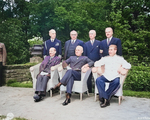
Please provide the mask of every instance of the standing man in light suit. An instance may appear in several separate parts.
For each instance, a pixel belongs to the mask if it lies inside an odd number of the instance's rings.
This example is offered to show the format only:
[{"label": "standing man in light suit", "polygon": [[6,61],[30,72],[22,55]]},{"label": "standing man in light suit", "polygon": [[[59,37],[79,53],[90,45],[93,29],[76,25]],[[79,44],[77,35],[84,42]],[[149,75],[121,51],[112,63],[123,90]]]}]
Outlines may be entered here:
[{"label": "standing man in light suit", "polygon": [[46,41],[45,40],[43,54],[44,58],[47,56],[49,56],[49,50],[52,46],[53,47],[56,49],[56,56],[60,57],[61,59],[62,52],[61,41],[56,38],[56,31],[53,29],[52,28],[49,32],[50,39]]},{"label": "standing man in light suit", "polygon": [[[94,30],[90,30],[89,32],[89,36],[90,40],[89,41],[85,43],[84,55],[88,57],[90,59],[95,62],[96,61],[100,59],[101,59],[100,52],[100,46],[101,42],[97,40],[95,40],[96,35],[96,31]],[[88,79],[87,84],[89,92],[90,93],[92,93],[92,74],[91,74]]]},{"label": "standing man in light suit", "polygon": [[[104,57],[103,56],[101,60],[95,62],[94,66],[96,67],[100,67],[104,65],[105,65],[105,70],[102,76],[98,77],[96,80],[96,84],[98,89],[99,95],[100,105],[102,108],[107,106],[110,105],[110,102],[109,102],[112,95],[114,95],[120,87],[120,80],[119,69],[122,65],[122,68],[126,69],[130,69],[131,68],[131,64],[126,61],[123,57],[116,55],[117,50],[117,46],[115,45],[110,45],[109,48],[109,56]],[[105,91],[105,82],[111,83],[109,84],[109,88]]]},{"label": "standing man in light suit", "polygon": [[70,32],[70,34],[71,40],[69,40],[65,42],[64,53],[64,58],[65,60],[69,58],[71,56],[75,56],[75,48],[79,45],[83,47],[84,49],[84,42],[78,39],[77,38],[78,35],[76,31],[74,30]]},{"label": "standing man in light suit", "polygon": [[6,50],[5,45],[4,43],[0,43],[0,85],[1,87],[4,83],[3,78],[3,67],[6,63],[6,58],[7,54]]},{"label": "standing man in light suit", "polygon": [[116,54],[122,56],[122,49],[121,40],[118,38],[113,37],[113,29],[111,27],[107,27],[105,30],[105,32],[107,39],[101,41],[101,48],[100,53],[101,53],[103,57],[109,55],[108,50],[110,45],[112,45],[112,44],[117,46],[117,50]]}]

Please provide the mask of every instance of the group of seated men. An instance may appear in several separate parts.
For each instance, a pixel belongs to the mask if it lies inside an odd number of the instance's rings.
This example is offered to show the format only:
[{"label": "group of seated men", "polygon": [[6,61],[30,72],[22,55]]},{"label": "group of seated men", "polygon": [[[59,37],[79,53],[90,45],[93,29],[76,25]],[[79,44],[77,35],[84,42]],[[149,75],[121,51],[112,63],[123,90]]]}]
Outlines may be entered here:
[{"label": "group of seated men", "polygon": [[[111,97],[112,96],[116,93],[120,86],[120,79],[118,70],[120,66],[121,66],[126,69],[130,69],[132,67],[131,66],[123,57],[116,54],[117,52],[117,46],[115,45],[110,45],[108,51],[109,55],[98,60],[96,62],[92,60],[88,57],[86,56],[82,56],[83,52],[83,47],[79,45],[75,48],[75,55],[73,56],[71,56],[62,63],[62,67],[65,68],[69,65],[70,65],[71,69],[67,70],[67,71],[63,77],[60,81],[53,89],[59,88],[62,85],[66,86],[67,90],[66,91],[66,98],[64,102],[61,104],[64,105],[64,106],[71,102],[71,97],[72,89],[74,82],[74,80],[76,80],[80,81],[81,79],[81,70],[85,68],[95,66],[95,67],[99,67],[103,65],[105,65],[105,70],[102,76],[98,77],[96,80],[96,84],[98,89],[99,95],[100,105],[102,108],[107,106],[110,105],[110,101]],[[40,66],[40,71],[37,77],[36,87],[35,94],[33,97],[35,100],[35,101],[39,101],[45,96],[47,83],[50,77],[51,77],[51,73],[50,68],[60,63],[61,60],[60,57],[56,56],[56,48],[52,47],[49,50],[49,56],[46,56]],[[109,87],[105,92],[105,82],[109,82],[110,83]]]}]

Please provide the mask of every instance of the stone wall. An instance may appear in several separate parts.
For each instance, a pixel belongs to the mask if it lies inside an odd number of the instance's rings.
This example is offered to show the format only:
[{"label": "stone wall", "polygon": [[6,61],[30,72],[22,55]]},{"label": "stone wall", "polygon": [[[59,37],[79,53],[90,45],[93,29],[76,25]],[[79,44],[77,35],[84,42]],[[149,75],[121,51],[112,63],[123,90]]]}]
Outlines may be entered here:
[{"label": "stone wall", "polygon": [[32,80],[29,68],[34,65],[6,65],[4,68],[4,76],[5,84],[8,80],[12,80],[13,79],[19,81],[17,82],[27,81],[31,81]]}]

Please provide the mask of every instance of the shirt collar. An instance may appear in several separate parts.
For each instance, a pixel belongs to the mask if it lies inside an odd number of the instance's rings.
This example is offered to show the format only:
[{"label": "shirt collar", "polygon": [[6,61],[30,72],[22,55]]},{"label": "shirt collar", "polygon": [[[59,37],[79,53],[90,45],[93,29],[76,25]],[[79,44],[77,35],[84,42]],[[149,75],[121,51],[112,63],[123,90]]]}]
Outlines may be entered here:
[{"label": "shirt collar", "polygon": [[[112,35],[109,39],[111,42],[112,37]],[[108,37],[107,40],[108,41]]]}]

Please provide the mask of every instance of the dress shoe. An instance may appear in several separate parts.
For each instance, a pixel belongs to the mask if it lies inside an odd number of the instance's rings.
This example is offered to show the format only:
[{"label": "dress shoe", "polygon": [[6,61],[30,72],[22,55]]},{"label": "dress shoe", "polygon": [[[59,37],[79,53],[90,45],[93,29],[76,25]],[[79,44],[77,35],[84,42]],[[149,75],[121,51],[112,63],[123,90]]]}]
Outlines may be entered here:
[{"label": "dress shoe", "polygon": [[67,104],[71,102],[70,98],[68,99],[67,99],[61,104],[65,106],[65,105],[69,105]]},{"label": "dress shoe", "polygon": [[39,102],[39,101],[43,100],[44,97],[42,96],[40,96],[36,94],[33,96],[35,102]]},{"label": "dress shoe", "polygon": [[70,97],[71,99],[71,94],[69,93],[66,94],[66,100],[61,104],[65,106],[65,105],[69,105],[67,104],[71,102]]},{"label": "dress shoe", "polygon": [[101,108],[103,108],[109,106],[110,104],[109,100],[105,99],[104,98],[104,102],[101,106],[100,104]]},{"label": "dress shoe", "polygon": [[35,100],[40,99],[40,96],[37,94],[36,93],[33,97]]},{"label": "dress shoe", "polygon": [[50,90],[53,90],[60,87],[62,83],[59,82],[56,86],[55,84],[55,87]]},{"label": "dress shoe", "polygon": [[100,98],[99,100],[100,106],[103,104],[104,104],[104,98]]}]

